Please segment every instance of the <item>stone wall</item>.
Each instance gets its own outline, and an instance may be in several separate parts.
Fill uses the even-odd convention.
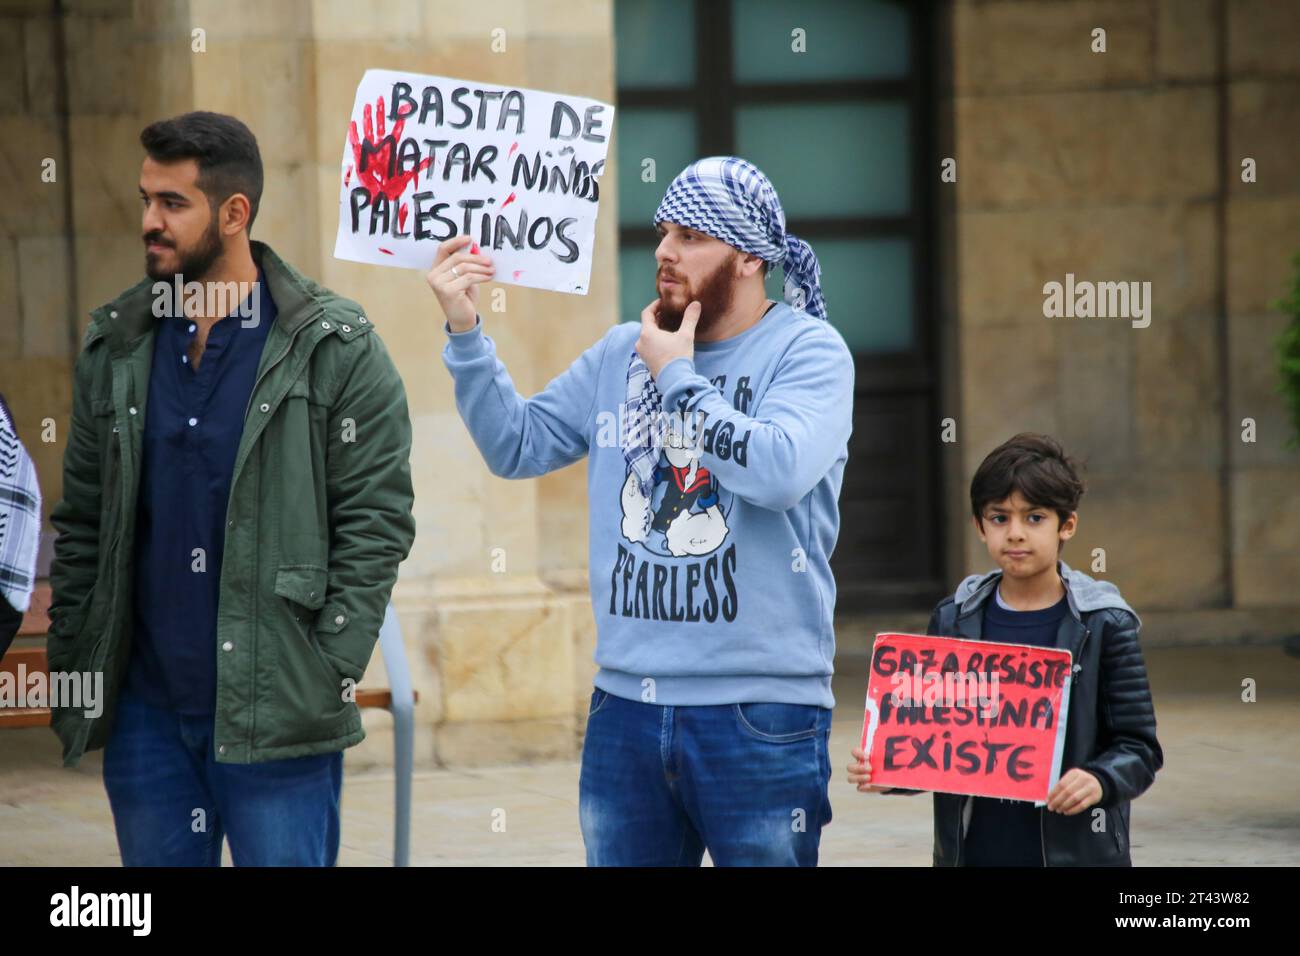
[[[70,163],[65,126],[60,117],[61,85],[56,71],[58,34],[49,3],[11,1],[0,5],[0,82],[6,94],[0,100],[0,171],[11,185],[0,208],[0,387],[15,416],[17,427],[42,479],[43,515],[47,516],[61,489],[62,444],[44,439],[63,436],[72,407],[67,387],[77,334],[70,293],[73,283],[72,250],[68,235],[71,199],[68,188]]]
[[[1290,288],[1291,258],[1300,245],[1300,157],[1294,147],[1300,104],[1300,5],[1247,1],[1222,4],[1208,0],[1079,2],[958,2],[952,5],[952,125],[959,176],[952,204],[955,297],[947,320],[955,324],[960,381],[960,489],[949,488],[949,505],[965,524],[965,564],[972,570],[989,566],[987,553],[969,523],[965,489],[980,460],[996,444],[1020,430],[1049,431],[1088,465],[1079,533],[1064,551],[1067,562],[1088,571],[1094,548],[1105,549],[1106,574],[1134,605],[1156,609],[1295,605],[1300,571],[1300,456],[1283,448],[1288,432],[1271,345],[1286,319],[1265,304]],[[1119,318],[1045,318],[1043,285],[1067,275],[1090,281],[1151,281],[1152,320],[1145,329]],[[1258,182],[1240,182],[1240,161],[1249,156],[1258,162]],[[1258,442],[1242,443],[1240,422],[1247,416],[1257,421]],[[1107,52],[1091,52],[1092,29],[1106,29]]]
[[[51,0],[3,0],[0,4],[0,76],[9,95],[0,104],[0,167],[13,185],[0,209],[0,383],[40,477],[47,532],[49,512],[61,496],[63,448],[71,409],[71,370],[92,309],[143,275],[136,185],[141,159],[138,132],[151,119],[192,108],[187,3],[140,0],[134,5],[116,0],[66,0],[61,20]]]

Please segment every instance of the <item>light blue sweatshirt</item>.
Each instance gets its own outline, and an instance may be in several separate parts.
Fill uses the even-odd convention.
[[[639,322],[615,325],[540,393],[527,400],[518,394],[480,320],[467,332],[449,334],[442,359],[454,377],[457,407],[492,473],[509,479],[538,476],[588,456],[590,587],[597,628],[595,686],[617,696],[670,706],[770,702],[832,706],[834,580],[828,563],[840,528],[837,507],[852,420],[854,363],[845,342],[832,325],[778,302],[751,328],[726,340],[695,343],[695,358],[669,362],[656,379],[666,411],[702,413],[703,435],[698,448],[665,448],[648,502],[632,477],[620,446],[628,366],[639,334]],[[646,507],[654,515],[648,535],[644,532]]]

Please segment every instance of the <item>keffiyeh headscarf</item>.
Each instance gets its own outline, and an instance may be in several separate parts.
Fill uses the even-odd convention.
[[[25,612],[28,608],[34,586],[41,527],[41,499],[35,469],[31,460],[17,436],[13,420],[4,401],[0,397],[0,594],[16,611]]]
[[[785,215],[772,182],[755,166],[742,158],[718,156],[700,159],[683,170],[671,183],[653,218],[656,225],[665,220],[712,236],[742,251],[765,260],[767,273],[778,264],[784,268],[784,299],[793,307],[825,321],[828,314],[820,285],[820,265],[809,244],[786,231]],[[633,351],[628,369],[622,445],[629,468],[635,473],[643,495],[649,500],[662,447],[662,398],[644,361]]]
[[[767,262],[767,272],[777,265],[783,266],[785,274],[784,301],[818,319],[828,318],[820,284],[820,266],[809,244],[787,232],[784,212],[772,182],[754,165],[737,157],[710,157],[696,161],[680,173],[670,185],[654,216],[654,224],[667,221],[703,232]]]

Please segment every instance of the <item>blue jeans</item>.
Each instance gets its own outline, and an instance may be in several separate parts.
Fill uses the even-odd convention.
[[[188,717],[158,708],[124,691],[116,704],[114,727],[104,753],[103,773],[124,866],[220,866],[222,838],[228,839],[235,866],[334,866],[338,854],[342,752],[250,764],[217,763],[214,756],[213,717]]]
[[[813,705],[754,703],[708,706],[662,706],[621,698],[598,689],[592,694],[580,774],[580,820],[589,866],[699,866],[706,848],[715,865],[816,866],[821,830],[832,819],[827,787],[831,771],[828,750],[831,710]]]

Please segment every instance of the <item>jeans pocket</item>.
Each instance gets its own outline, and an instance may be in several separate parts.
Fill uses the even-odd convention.
[[[737,721],[744,732],[759,740],[771,743],[787,743],[809,739],[822,730],[823,708],[813,705],[778,703],[736,703],[733,708]]]
[[[593,691],[589,706],[589,711],[588,718],[593,717],[605,704],[611,695],[606,691],[596,688]]]

